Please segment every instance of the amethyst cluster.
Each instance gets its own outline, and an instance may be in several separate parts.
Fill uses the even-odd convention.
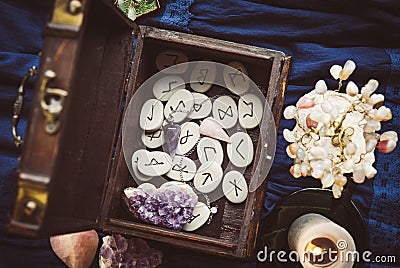
[[[102,246],[100,250],[100,257],[99,264],[100,268],[150,268],[155,267],[161,264],[162,257],[162,253],[159,251],[149,247],[145,240],[138,238],[127,239],[118,234],[112,234],[114,235],[104,237]]]
[[[136,217],[146,222],[153,224],[162,226],[176,230],[181,230],[185,223],[187,223],[192,217],[194,208],[198,201],[198,197],[194,192],[192,188],[186,184],[176,182],[178,183],[170,183],[155,190],[151,189],[129,188],[125,189],[125,201],[131,213]]]

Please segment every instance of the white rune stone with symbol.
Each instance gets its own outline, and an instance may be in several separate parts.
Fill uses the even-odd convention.
[[[133,172],[134,177],[139,180],[144,182],[149,181],[154,177],[152,176],[148,176],[143,174],[138,170],[138,166],[137,166],[139,159],[140,158],[144,158],[148,151],[144,149],[139,149],[133,153],[131,161]]]
[[[156,99],[148,99],[143,105],[140,113],[140,117],[139,119],[141,128],[147,131],[154,131],[160,128],[164,120],[163,113],[164,108],[162,102]]]
[[[145,146],[152,149],[160,147],[164,142],[164,136],[162,128],[152,132],[143,131],[142,137],[142,141]]]
[[[147,151],[146,153],[139,155],[137,163],[137,165],[139,172],[145,175],[150,176],[159,176],[163,175],[167,173],[171,170],[172,166],[172,160],[170,155],[164,152],[157,151],[149,152]]]
[[[209,193],[215,190],[219,185],[222,179],[223,173],[223,171],[221,167],[218,163],[214,162],[209,162],[211,163],[206,163],[201,165],[198,169],[193,182],[196,189],[202,193]]]
[[[224,155],[221,144],[220,142],[214,139],[206,137],[203,137],[199,142],[197,146],[197,154],[200,162],[203,164],[211,162],[215,162],[220,165],[222,165],[224,157]]]
[[[207,205],[202,202],[198,202],[195,207],[193,211],[193,215],[191,219],[183,226],[183,230],[186,231],[194,231],[201,227],[202,226],[207,222],[209,218],[211,213],[209,207],[208,209]]]
[[[156,58],[156,65],[157,69],[167,74],[181,74],[185,72],[189,66],[184,64],[177,66],[175,65],[183,63],[188,62],[189,58],[185,54],[180,51],[172,50],[166,50],[159,53]]]
[[[193,96],[192,93],[187,90],[183,89],[182,89],[175,91],[175,92],[169,99],[165,106],[164,111],[164,115],[167,120],[169,120],[174,123],[179,123],[183,121],[188,115],[192,110],[194,102]]]
[[[176,91],[180,89],[185,89],[185,85],[184,81],[180,76],[174,75],[169,75],[160,79],[156,82],[154,83],[153,88],[153,93],[155,97],[161,101],[168,101],[169,99],[175,92]]]
[[[187,157],[178,155],[174,155],[172,166],[171,170],[165,175],[172,179],[178,181],[188,181],[192,180],[195,175],[197,170],[196,165],[193,160]]]
[[[248,194],[248,187],[245,179],[243,175],[239,172],[235,170],[234,170],[225,174],[222,184],[222,189],[225,196],[230,202],[235,203],[240,203],[247,199],[246,198]]]
[[[201,119],[206,117],[211,113],[212,109],[212,103],[210,99],[205,95],[200,93],[194,92],[192,92],[194,99],[193,109],[191,113],[189,113],[188,118],[193,119]]]
[[[176,154],[181,155],[183,155],[187,153],[194,148],[200,137],[200,134],[199,125],[193,122],[187,122],[181,125],[181,130],[179,140],[177,145]]]
[[[213,62],[205,61],[203,62],[198,62],[194,68],[191,74],[190,79],[190,85],[193,90],[199,92],[203,93],[209,90],[215,80],[217,72],[217,68]]]
[[[252,141],[250,137],[247,133],[241,132],[237,132],[231,136],[231,143],[227,144],[227,154],[230,161],[234,166],[239,167],[246,167],[252,162],[254,154],[254,150]]]
[[[241,95],[247,92],[250,86],[250,80],[248,76],[247,75],[247,71],[245,67],[242,63],[235,61],[228,63],[228,66],[225,67],[223,73],[224,80],[227,88],[233,93],[237,95]]]
[[[227,96],[222,96],[214,100],[212,114],[213,112],[213,118],[218,122],[226,129],[232,128],[236,125],[238,118],[238,111],[237,106],[235,102],[231,97]]]
[[[263,105],[259,97],[254,94],[249,93],[240,97],[238,105],[239,124],[244,128],[249,129],[254,128],[259,125],[262,119],[263,113]]]

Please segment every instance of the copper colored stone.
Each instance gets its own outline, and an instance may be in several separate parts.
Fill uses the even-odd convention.
[[[98,235],[94,229],[89,231],[60,235],[50,237],[50,243],[52,248],[55,253],[68,267],[73,268],[85,268],[89,267],[93,260],[97,251],[99,240]]]

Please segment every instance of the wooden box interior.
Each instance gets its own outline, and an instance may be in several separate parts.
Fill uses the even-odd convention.
[[[117,232],[136,235],[155,240],[175,244],[187,248],[214,254],[243,258],[252,254],[258,229],[258,224],[264,195],[265,183],[255,192],[250,193],[246,201],[240,204],[233,204],[224,197],[212,203],[211,206],[218,206],[218,213],[214,215],[210,223],[193,232],[175,231],[141,222],[128,213],[122,199],[123,189],[129,186],[137,186],[130,174],[123,154],[121,133],[117,144],[113,167],[109,181],[105,199],[101,225],[102,229],[109,232]],[[155,64],[157,54],[165,50],[179,50],[188,56],[190,61],[207,60],[225,64],[235,60],[244,64],[250,77],[259,87],[265,96],[273,110],[280,110],[283,99],[283,79],[278,72],[273,73],[272,68],[278,64],[284,67],[286,58],[278,58],[279,53],[257,48],[251,48],[233,43],[163,30],[150,27],[139,27],[139,31],[133,66],[129,82],[127,86],[127,103],[141,84],[158,71]],[[259,134],[261,129],[257,128],[246,131],[252,139],[256,153],[254,161],[246,169],[244,175],[248,183],[254,173],[254,165],[260,158]],[[217,95],[233,95],[228,90],[214,85],[205,94],[211,97]],[[225,153],[223,168],[227,165],[228,160]],[[187,89],[191,90],[189,85],[185,85]],[[274,84],[278,87],[271,88]],[[140,114],[140,106],[137,111]],[[277,115],[274,120],[278,120]]]

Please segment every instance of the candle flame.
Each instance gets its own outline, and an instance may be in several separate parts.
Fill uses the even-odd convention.
[[[316,245],[311,242],[309,242],[306,247],[306,252],[310,252],[311,253],[315,256],[321,255],[323,253],[324,249]]]
[[[319,247],[315,247],[312,252],[313,252],[314,255],[321,255],[323,250]]]

